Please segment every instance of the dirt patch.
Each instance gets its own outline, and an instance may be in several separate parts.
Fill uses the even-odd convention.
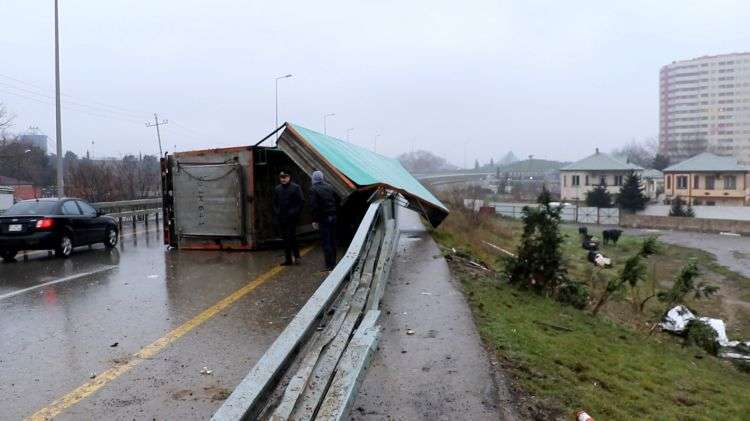
[[[194,399],[194,393],[192,390],[184,389],[173,392],[170,397],[174,400],[180,400],[182,401]]]
[[[204,387],[204,391],[208,396],[211,401],[222,401],[227,399],[231,393],[231,391],[225,388],[216,386],[212,386],[210,387]]]

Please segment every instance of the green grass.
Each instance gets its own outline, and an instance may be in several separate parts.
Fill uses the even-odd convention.
[[[750,292],[750,280],[718,264],[713,256],[701,250],[662,244],[660,255],[648,258],[649,277],[642,285],[612,298],[597,317],[590,316],[590,309],[581,311],[504,283],[499,275],[487,279],[486,274],[455,263],[450,266],[462,283],[483,340],[494,351],[534,405],[543,409],[542,419],[569,419],[574,410],[583,409],[599,419],[615,420],[650,419],[746,419],[750,411],[750,373],[738,370],[731,363],[709,355],[695,347],[683,345],[680,339],[664,333],[647,334],[651,325],[664,311],[663,304],[651,299],[642,313],[636,308],[643,298],[669,286],[677,273],[691,259],[696,259],[706,281],[734,289],[734,300]],[[522,229],[521,221],[493,217],[481,218],[468,212],[454,211],[432,235],[443,248],[462,250],[501,274],[505,259],[485,241],[514,252]],[[576,226],[562,226],[566,238],[563,249],[570,277],[588,284],[595,301],[610,277],[616,277],[625,260],[641,248],[642,238],[624,235],[618,245],[603,247],[603,253],[614,260],[615,268],[599,270],[585,260],[586,252],[581,249]],[[729,324],[730,337],[750,338],[750,313],[738,311],[727,316],[722,296],[710,300],[692,301],[688,304],[706,315],[725,318]],[[596,235],[601,230],[589,229]]]
[[[661,342],[608,320],[595,317],[540,296],[516,289],[506,284],[482,278],[476,279],[464,272],[460,277],[483,339],[500,355],[509,362],[505,368],[513,373],[525,391],[551,406],[560,408],[559,414],[568,414],[577,409],[584,409],[597,418],[610,420],[655,419],[741,419],[750,413],[750,376],[740,373],[724,361],[711,357],[695,347],[684,347],[668,340]]]

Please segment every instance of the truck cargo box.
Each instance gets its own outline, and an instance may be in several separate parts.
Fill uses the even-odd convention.
[[[162,160],[162,174],[164,217],[164,243],[182,249],[230,249],[245,250],[254,249],[277,240],[278,236],[273,226],[272,211],[273,190],[278,183],[278,175],[281,170],[291,172],[293,182],[300,185],[306,195],[310,185],[309,177],[280,149],[259,146],[248,146],[181,152],[168,155]],[[298,231],[309,231],[311,222],[308,212],[303,211]]]
[[[315,170],[320,170],[341,198],[343,207],[339,213],[339,229],[346,235],[347,229],[357,226],[373,194],[386,192],[397,193],[404,205],[422,214],[433,226],[437,226],[448,214],[448,209],[395,159],[383,156],[367,149],[290,123],[285,124],[253,146],[202,150],[174,153],[162,159],[162,184],[164,215],[164,244],[183,249],[255,249],[279,240],[272,219],[273,191],[278,182],[278,175],[281,170],[290,171],[293,181],[300,185],[306,198],[310,187],[310,174]],[[309,209],[304,208],[297,233],[312,232]],[[276,148],[259,145],[281,129]]]

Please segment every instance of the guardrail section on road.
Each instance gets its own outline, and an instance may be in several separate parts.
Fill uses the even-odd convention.
[[[359,383],[380,335],[380,326],[376,325],[380,314],[378,310],[397,243],[399,233],[394,198],[378,199],[370,205],[345,255],[308,301],[211,419],[221,421],[248,419],[317,419],[338,420],[346,417]]]

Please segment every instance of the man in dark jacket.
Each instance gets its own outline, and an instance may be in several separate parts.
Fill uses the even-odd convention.
[[[312,186],[310,190],[310,205],[313,218],[313,227],[320,230],[320,233],[325,260],[326,270],[333,270],[336,264],[336,251],[335,230],[337,219],[337,212],[340,199],[330,184],[325,182],[323,173],[319,171],[314,171],[312,175]]]
[[[281,266],[287,266],[295,263],[298,264],[301,262],[299,248],[296,239],[296,229],[304,202],[304,198],[300,186],[295,183],[291,182],[290,174],[283,170],[279,175],[280,184],[275,187],[273,198],[273,209],[275,222],[280,230],[284,242],[285,254],[285,260]]]

